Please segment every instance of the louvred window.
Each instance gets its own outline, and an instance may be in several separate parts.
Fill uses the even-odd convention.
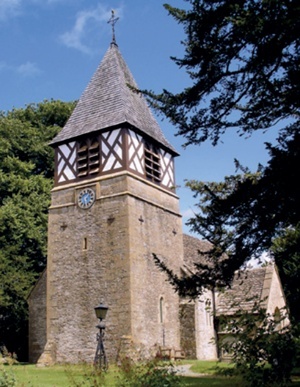
[[[145,167],[146,177],[150,180],[154,182],[159,183],[161,180],[161,173],[160,158],[158,152],[155,148],[155,147],[151,145],[146,143],[145,146]]]
[[[100,168],[100,161],[99,142],[96,138],[91,140],[88,140],[80,142],[77,155],[77,167],[78,177],[83,177],[94,174],[98,173]]]

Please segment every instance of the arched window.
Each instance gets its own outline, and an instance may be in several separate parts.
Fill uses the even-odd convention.
[[[206,324],[210,326],[212,323],[212,314],[211,305],[211,301],[208,297],[205,301],[205,308],[206,314],[205,312],[206,318]]]
[[[282,320],[281,313],[278,307],[276,307],[274,311],[274,320],[276,328],[279,329],[281,328],[281,322]]]

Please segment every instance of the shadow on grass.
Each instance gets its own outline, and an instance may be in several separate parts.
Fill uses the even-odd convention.
[[[218,377],[212,376],[206,376],[204,377],[182,377],[182,379],[187,387],[194,387],[198,386],[209,387],[241,387],[243,383],[239,380],[231,378]]]
[[[234,378],[228,378],[217,376],[215,376],[211,375],[213,376],[193,377],[181,377],[184,382],[186,387],[194,387],[198,386],[203,387],[243,387],[244,385],[242,380],[232,377]],[[293,378],[293,381],[287,386],[292,387],[300,387],[300,378]]]

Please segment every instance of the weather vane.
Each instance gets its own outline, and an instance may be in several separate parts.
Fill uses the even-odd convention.
[[[119,17],[115,17],[115,13],[113,9],[111,12],[111,17],[108,21],[109,25],[110,23],[112,27],[112,43],[115,44],[116,44],[115,33],[115,25],[116,23],[119,19]]]

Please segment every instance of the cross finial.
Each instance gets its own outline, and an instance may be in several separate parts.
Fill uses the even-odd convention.
[[[116,23],[119,19],[119,17],[115,17],[115,13],[113,9],[111,12],[111,17],[108,22],[110,25],[111,23],[112,29],[112,44],[116,44],[115,33],[115,25]]]

